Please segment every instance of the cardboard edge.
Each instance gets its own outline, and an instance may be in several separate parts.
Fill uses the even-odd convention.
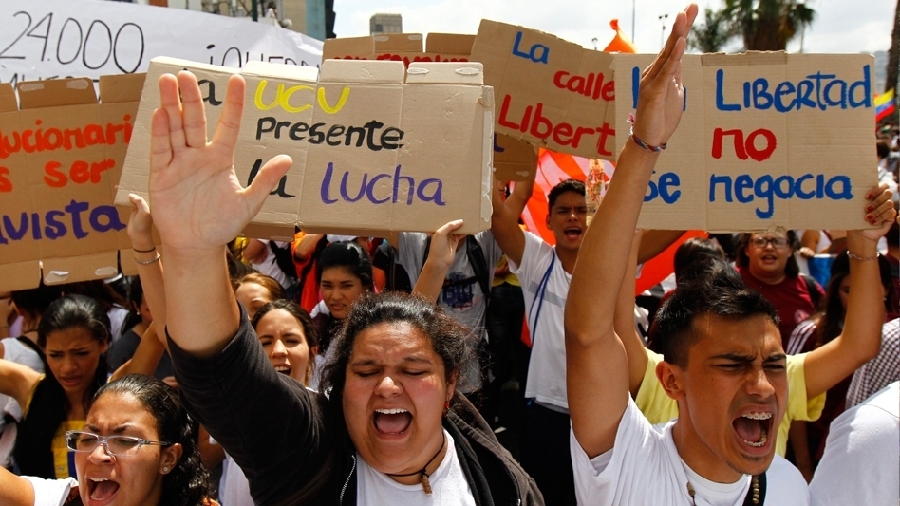
[[[73,78],[54,80],[21,82],[16,85],[20,104],[20,109],[23,110],[71,105],[94,104],[98,102],[96,92],[92,80],[87,78]]]
[[[52,285],[107,278],[119,275],[119,254],[118,250],[114,250],[73,257],[43,258],[43,277],[45,284]]]
[[[326,60],[321,66],[318,83],[322,84],[335,83],[354,83],[375,84],[384,83],[403,84],[406,71],[403,63],[398,61],[347,60]]]
[[[8,83],[0,83],[0,113],[14,112],[18,111],[18,106],[15,91],[12,85]]]
[[[417,63],[410,63],[406,73],[406,84],[465,84],[482,85],[484,77],[483,67],[481,63],[473,62],[421,62]],[[489,107],[493,106],[492,101]]]
[[[0,265],[0,291],[24,290],[36,288],[40,285],[41,277],[41,267],[40,260],[30,260],[28,261]]]
[[[428,34],[425,40],[425,47],[424,52],[429,53],[467,54],[471,54],[471,50],[474,45],[476,35],[471,34],[441,33],[433,32]]]
[[[785,51],[749,51],[741,54],[709,53],[701,55],[701,62],[702,66],[714,66],[718,67],[727,66],[787,65],[788,55]]]
[[[318,79],[319,75],[319,68],[312,66],[297,66],[253,61],[248,63],[241,69],[240,74],[250,76],[265,78],[277,78],[295,81],[303,81],[315,83]],[[225,69],[225,67],[220,68]]]
[[[135,74],[109,75],[101,76],[99,81],[100,97],[102,103],[119,103],[138,102],[140,101],[146,75],[146,73],[137,73]]]

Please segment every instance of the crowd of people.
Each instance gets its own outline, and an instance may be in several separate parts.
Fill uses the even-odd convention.
[[[676,241],[682,232],[636,230],[649,177],[682,114],[681,56],[698,8],[693,4],[677,16],[664,49],[643,74],[632,132],[590,227],[584,181],[561,180],[547,196],[552,243],[520,227],[520,218],[535,181],[497,182],[491,228],[474,236],[456,234],[463,222],[451,220],[432,235],[406,232],[376,238],[297,232],[292,243],[238,237],[292,162],[286,155],[269,160],[246,189],[234,177],[233,160],[245,83],[234,76],[213,138],[209,140],[197,78],[188,72],[161,76],[151,138],[149,202],[135,195],[128,229],[140,276],[14,291],[0,300],[0,505],[163,505],[424,504],[459,505],[795,505],[896,504],[900,497],[900,289],[900,230],[896,214],[898,134],[880,130],[878,179],[859,211],[873,227],[857,231],[773,231],[692,238],[677,248],[674,273],[651,304],[635,302],[635,281],[642,265]],[[831,266],[810,276],[810,265],[824,256]]]

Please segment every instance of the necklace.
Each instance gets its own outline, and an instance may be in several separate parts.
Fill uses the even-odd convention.
[[[436,459],[443,449],[446,442],[446,437],[442,434],[442,443],[439,449],[429,461],[425,464],[421,470],[412,473],[402,474],[394,474],[384,473],[388,476],[394,478],[408,477],[410,476],[421,475],[420,481],[422,485],[424,493],[427,495],[432,495],[432,490],[429,479],[429,475],[426,471],[426,468]]]
[[[761,503],[760,475],[753,475],[751,478],[751,485],[743,501],[742,506],[760,505]],[[696,506],[696,492],[693,486],[688,479],[686,479],[686,489],[688,494],[692,501],[692,506]],[[686,477],[687,475],[686,465],[682,459],[682,464]]]

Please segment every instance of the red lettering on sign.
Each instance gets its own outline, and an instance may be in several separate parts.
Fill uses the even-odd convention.
[[[567,122],[554,123],[551,119],[543,116],[543,103],[526,106],[521,119],[517,121],[509,118],[511,99],[510,95],[505,95],[501,105],[498,122],[502,126],[519,131],[523,133],[528,132],[534,137],[544,141],[552,137],[553,141],[561,145],[570,145],[577,150],[584,136],[590,137],[597,135],[597,153],[604,156],[611,156],[612,152],[606,147],[608,140],[615,135],[615,131],[610,124],[605,122],[601,125],[596,127],[574,126]]]

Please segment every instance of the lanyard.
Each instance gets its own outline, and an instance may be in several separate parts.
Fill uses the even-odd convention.
[[[532,349],[536,341],[536,326],[539,318],[550,277],[555,263],[556,255],[554,250],[552,255],[550,264],[539,283],[535,294],[535,298],[537,302],[537,307],[533,319],[529,316],[529,322],[531,325],[531,331]],[[532,309],[534,309],[534,305],[533,303]]]

